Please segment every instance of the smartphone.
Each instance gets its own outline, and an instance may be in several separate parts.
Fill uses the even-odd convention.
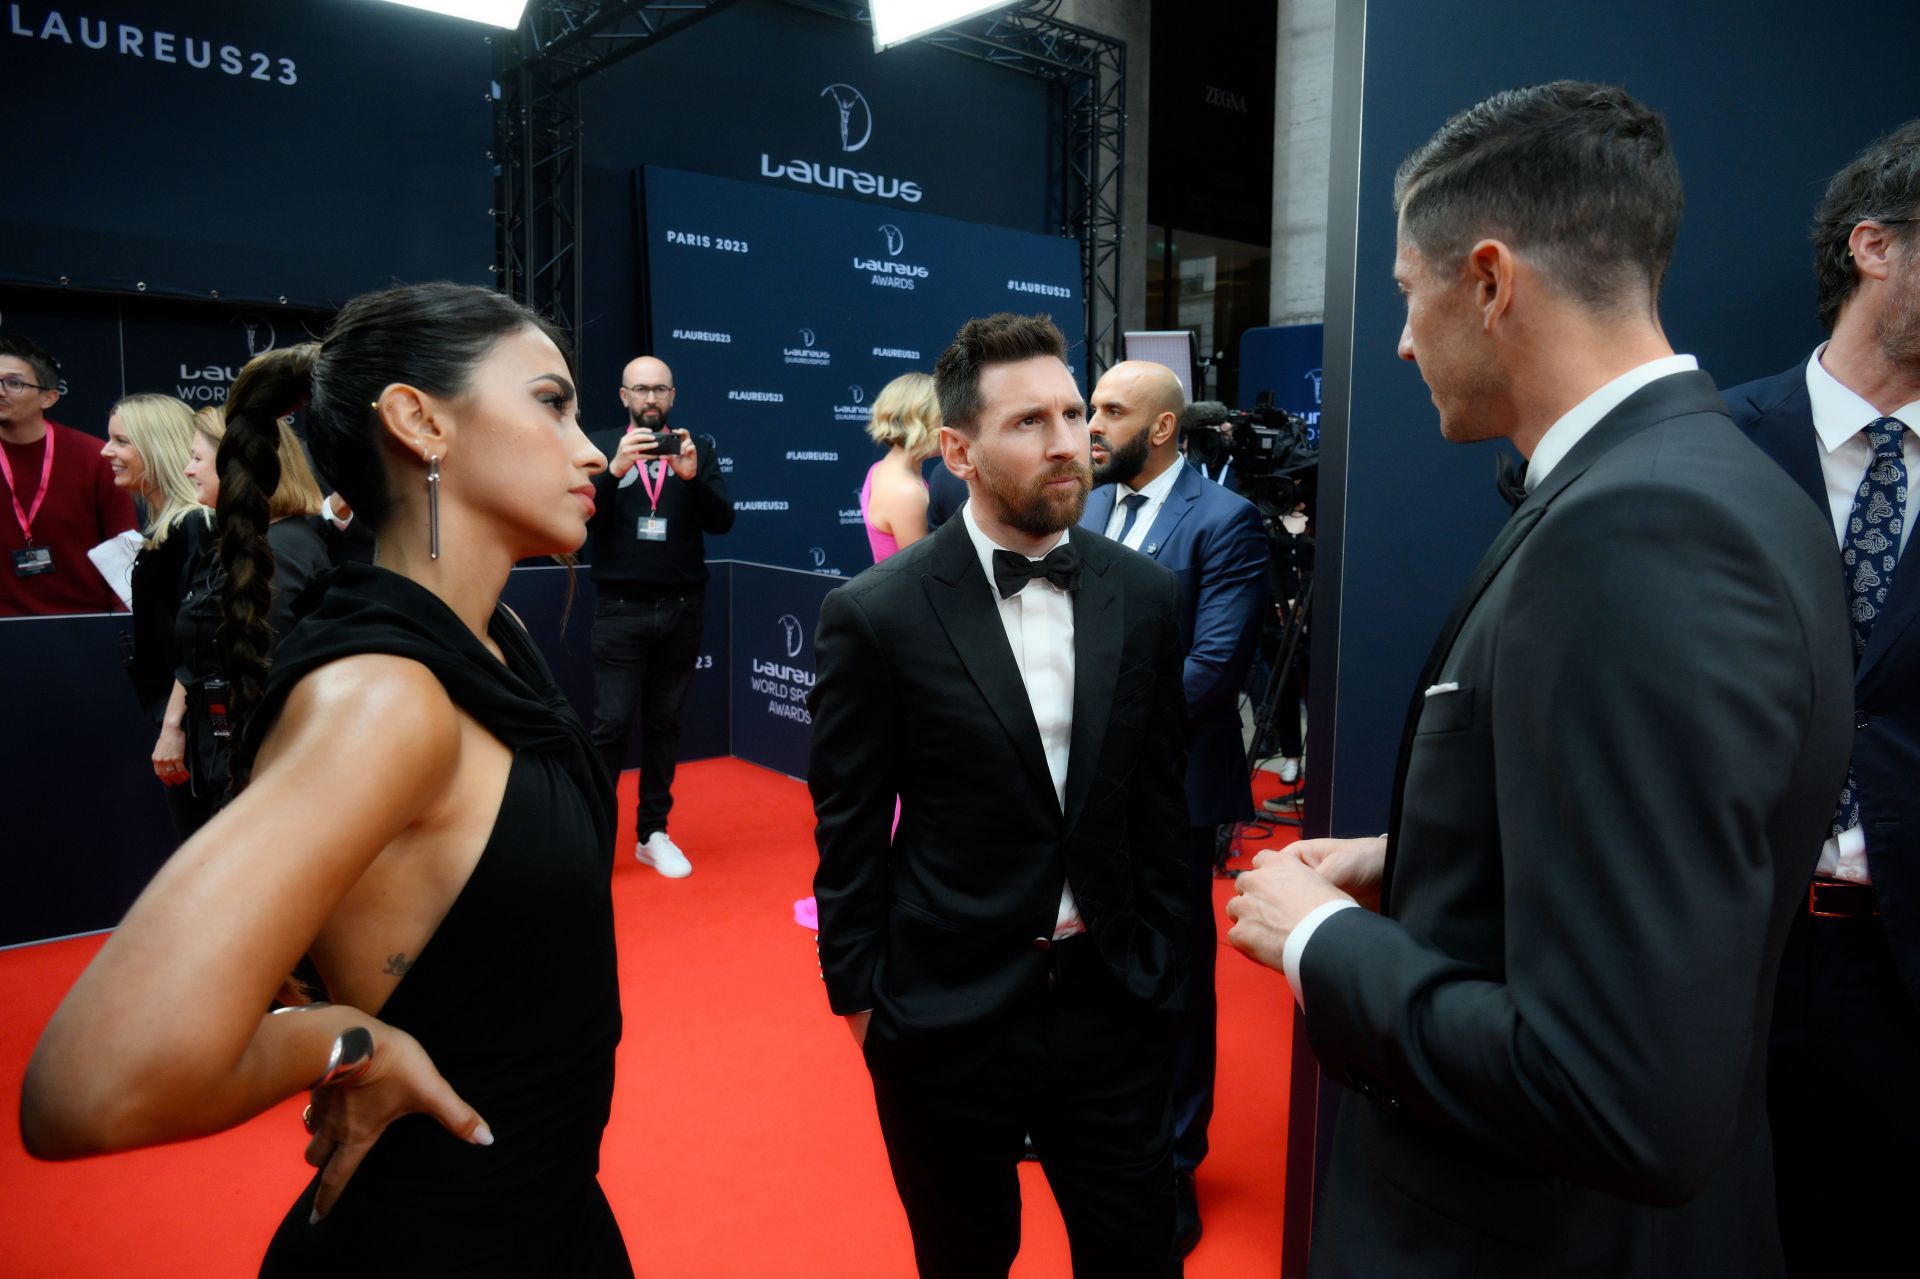
[[[685,429],[672,428],[665,431],[654,432],[651,444],[637,451],[643,456],[675,456],[681,451],[683,440],[689,435]]]

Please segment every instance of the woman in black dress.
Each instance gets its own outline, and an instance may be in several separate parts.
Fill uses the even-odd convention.
[[[174,631],[175,679],[185,688],[185,756],[190,788],[206,806],[202,823],[227,792],[231,726],[227,711],[227,683],[218,638],[225,575],[213,540],[199,547],[188,567]],[[268,619],[274,642],[286,636],[295,621],[294,605],[311,581],[330,565],[329,551],[318,527],[323,497],[300,442],[284,418],[278,424],[279,480],[269,501],[267,538],[274,565]],[[224,408],[210,405],[195,412],[191,459],[185,472],[203,506],[218,508],[220,488],[215,456],[226,432]]]
[[[595,1177],[620,1027],[610,894],[614,798],[591,744],[517,620],[497,602],[515,561],[580,546],[604,459],[578,430],[570,365],[551,326],[499,294],[463,286],[426,284],[362,296],[344,307],[323,343],[270,352],[251,363],[234,386],[220,462],[232,711],[241,721],[234,800],[165,865],[65,1000],[39,1043],[23,1088],[22,1134],[32,1154],[61,1159],[215,1133],[310,1088],[308,1161],[321,1170],[274,1235],[262,1274],[631,1275],[624,1244]],[[377,564],[343,566],[308,593],[315,606],[281,646],[268,675],[268,497],[277,482],[275,419],[306,399],[315,460],[378,534]],[[261,1015],[302,955],[310,957],[332,1002]]]
[[[185,689],[175,679],[175,622],[192,562],[212,545],[213,510],[201,504],[186,474],[193,434],[193,410],[176,398],[158,394],[138,394],[121,399],[110,412],[107,442],[101,452],[110,461],[115,485],[136,495],[147,517],[141,546],[133,567],[131,583],[132,643],[127,669],[142,709],[157,730],[151,766],[164,788],[175,831],[182,839],[197,829],[211,812],[211,798],[196,796],[185,757]]]

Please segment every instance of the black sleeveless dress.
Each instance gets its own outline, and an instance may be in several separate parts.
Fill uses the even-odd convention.
[[[262,1276],[422,1275],[599,1277],[633,1275],[624,1242],[597,1179],[601,1135],[608,1117],[621,1024],[610,891],[614,821],[614,794],[589,739],[525,631],[502,608],[488,630],[507,658],[504,667],[435,595],[403,577],[368,565],[349,564],[321,577],[303,603],[310,612],[275,653],[273,673],[241,749],[253,752],[298,679],[323,664],[361,652],[391,653],[423,663],[440,679],[454,702],[515,752],[495,826],[468,883],[378,1016],[416,1036],[450,1084],[489,1124],[496,1142],[485,1148],[463,1142],[426,1115],[409,1115],[386,1129],[323,1222],[308,1224],[317,1176],[282,1221],[262,1264]]]

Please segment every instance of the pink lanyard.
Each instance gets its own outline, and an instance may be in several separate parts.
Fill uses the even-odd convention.
[[[640,482],[650,501],[650,507],[653,513],[657,514],[658,501],[663,492],[668,465],[663,459],[659,464],[657,475],[652,472],[652,464],[645,461],[638,462],[640,470]]]
[[[0,475],[4,475],[9,491],[14,513],[23,533],[27,545],[32,545],[31,524],[42,505],[49,489],[56,442],[50,425],[44,437],[44,452],[39,485],[30,508],[22,508],[6,448],[0,445]]]

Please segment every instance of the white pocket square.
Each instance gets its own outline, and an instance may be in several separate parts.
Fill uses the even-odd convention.
[[[1423,697],[1430,698],[1444,694],[1458,692],[1460,687],[1457,681],[1450,681],[1432,685],[1424,690]]]

